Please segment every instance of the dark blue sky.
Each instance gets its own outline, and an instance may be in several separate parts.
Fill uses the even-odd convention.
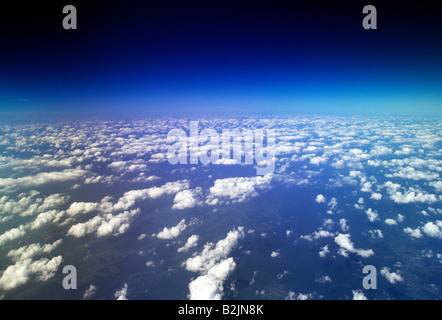
[[[85,114],[102,113],[134,117],[154,115],[311,113],[348,113],[352,114],[387,113],[442,114],[442,26],[439,9],[430,3],[389,1],[389,5],[375,2],[287,1],[180,1],[113,2],[53,1],[45,6],[19,1],[2,5],[0,17],[0,112],[68,112]],[[67,4],[76,5],[78,12],[78,30],[63,30],[62,25],[62,7]],[[374,4],[378,11],[378,30],[363,30],[362,25],[364,4]]]

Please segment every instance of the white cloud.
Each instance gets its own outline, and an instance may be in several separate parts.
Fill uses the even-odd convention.
[[[115,292],[114,297],[115,295],[116,300],[128,300],[127,297],[128,286],[127,283],[125,283],[122,289]]]
[[[438,181],[433,181],[428,184],[433,187],[434,187],[437,192],[442,192],[442,181],[440,180]]]
[[[326,201],[325,197],[321,194],[318,194],[315,200],[317,203],[324,203]]]
[[[244,177],[239,177],[220,179],[215,180],[214,184],[209,190],[210,194],[207,198],[206,203],[210,205],[218,204],[221,199],[225,198],[233,201],[234,202],[240,202],[244,201],[250,197],[256,197],[258,194],[256,189],[263,189],[269,187],[270,183],[272,179],[272,175],[264,175],[266,176]]]
[[[403,280],[402,276],[395,272],[390,272],[390,269],[386,267],[385,267],[381,269],[380,274],[386,278],[390,283],[394,284],[398,282],[402,282]]]
[[[51,244],[46,244],[42,246],[38,243],[28,245],[21,247],[18,249],[10,250],[7,255],[9,257],[15,262],[22,260],[26,260],[45,253],[48,254],[50,253],[62,243],[62,239],[60,239]]]
[[[172,209],[176,209],[180,210],[188,208],[192,208],[196,206],[196,205],[200,205],[202,203],[197,198],[201,193],[202,189],[201,188],[197,188],[194,190],[189,190],[191,189],[181,191],[176,194],[172,208]]]
[[[185,222],[185,219],[182,219],[176,226],[169,228],[165,227],[162,231],[157,234],[156,237],[160,239],[172,239],[178,237],[181,233],[183,231],[187,228],[187,226]]]
[[[34,262],[29,258],[23,260],[19,260],[16,264],[9,266],[3,273],[0,279],[0,287],[4,290],[10,290],[15,288],[26,283],[31,277],[38,281],[46,281],[53,277],[57,273],[58,268],[62,261],[62,256],[58,256],[51,259],[43,258]]]
[[[310,159],[310,164],[316,165],[319,166],[319,165],[327,162],[327,158],[318,156],[316,157],[314,157]]]
[[[427,236],[431,237],[438,238],[442,239],[442,221],[437,220],[436,223],[430,222],[426,223],[422,229],[422,230]]]
[[[341,228],[341,229],[343,232],[347,232],[350,229],[347,224],[347,220],[342,218],[339,220],[339,224]]]
[[[128,229],[133,218],[140,213],[139,209],[129,211],[125,211],[122,213],[116,215],[110,214],[104,214],[98,215],[91,219],[83,223],[79,223],[72,226],[69,228],[67,235],[73,236],[78,238],[86,235],[92,233],[96,232],[97,236],[100,237],[110,235],[114,235],[116,236],[125,233]]]
[[[374,229],[376,230],[369,230],[369,234],[370,233],[372,238],[382,238],[380,239],[384,238],[382,231],[378,229]]]
[[[238,227],[227,234],[226,238],[219,240],[215,246],[213,243],[207,243],[201,253],[187,260],[183,265],[187,270],[195,272],[200,272],[201,276],[194,280],[189,285],[189,297],[191,300],[210,299],[221,299],[223,295],[223,284],[227,277],[234,269],[236,265],[232,257],[227,258],[233,248],[237,245],[238,241],[244,237],[244,227]]]
[[[279,258],[281,255],[279,251],[279,250],[275,251],[272,251],[270,255],[272,258]]]
[[[66,169],[62,171],[51,172],[47,172],[39,173],[33,176],[28,176],[17,178],[0,178],[0,190],[3,192],[11,192],[16,190],[20,190],[26,188],[32,188],[47,184],[64,182],[73,180],[77,180],[85,176],[88,172],[79,168],[73,169]]]
[[[319,251],[319,256],[322,258],[326,257],[327,254],[330,253],[328,246],[327,244],[326,246],[322,247],[320,253]]]
[[[197,235],[193,235],[189,237],[185,245],[177,250],[177,252],[186,252],[190,249],[197,246],[198,244],[199,236]]]
[[[363,292],[361,291],[363,290],[352,290],[353,296],[353,300],[367,300],[367,299]]]
[[[372,193],[370,198],[376,200],[381,200],[382,198],[382,194],[373,192],[374,193]]]
[[[22,225],[19,226],[19,227],[11,229],[7,231],[0,235],[0,245],[2,246],[9,241],[18,239],[26,234],[25,227]]]
[[[385,222],[386,224],[391,226],[393,225],[397,225],[397,221],[393,219],[389,218],[385,220]]]
[[[378,145],[370,151],[370,154],[377,156],[390,154],[394,151],[392,149],[385,146],[382,146]]]
[[[410,235],[410,237],[417,238],[422,238],[423,236],[420,230],[421,229],[413,229],[408,227],[403,229],[404,232]]]
[[[367,211],[366,209],[366,213],[370,222],[374,222],[378,219],[378,215],[377,211],[373,211],[370,207]]]
[[[69,208],[66,212],[68,215],[73,216],[80,214],[84,214],[89,213],[95,211],[99,209],[99,203],[89,202],[75,202],[71,204]]]
[[[349,234],[339,234],[334,239],[336,243],[340,246],[340,254],[344,256],[347,256],[347,252],[348,252],[354,253],[362,257],[369,257],[374,254],[373,250],[371,249],[368,250],[358,249],[355,248],[353,243],[352,242]]]
[[[223,295],[223,284],[231,272],[235,269],[236,265],[232,257],[223,260],[215,265],[209,269],[207,273],[201,276],[189,283],[189,292],[190,290],[189,299],[192,300],[221,300]]]
[[[337,199],[334,197],[332,197],[332,198],[328,204],[329,210],[326,212],[329,214],[333,214],[334,211],[338,204]]]
[[[128,191],[115,203],[110,202],[110,197],[103,198],[100,203],[74,203],[68,210],[71,215],[90,212],[96,210],[100,210],[100,214],[83,223],[72,225],[67,234],[78,238],[88,234],[96,232],[97,236],[118,235],[125,233],[128,229],[135,216],[140,213],[140,209],[135,209],[117,214],[112,213],[129,209],[134,206],[137,202],[149,198],[157,198],[163,195],[177,193],[189,187],[188,181],[182,180],[183,181],[169,182],[160,187],[153,187],[146,189]]]
[[[96,291],[97,288],[93,285],[91,284],[87,290],[85,292],[83,296],[83,299],[88,299],[95,295]]]

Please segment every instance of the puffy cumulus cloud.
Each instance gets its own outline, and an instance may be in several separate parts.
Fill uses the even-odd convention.
[[[84,214],[89,213],[95,211],[99,209],[99,203],[91,202],[75,202],[70,205],[70,206],[66,213],[71,216],[75,216],[79,214]]]
[[[322,164],[327,162],[327,158],[325,157],[317,156],[310,159],[310,164],[318,166]]]
[[[373,255],[374,253],[372,249],[367,250],[361,249],[356,249],[354,246],[353,242],[352,242],[349,234],[339,234],[334,239],[336,243],[340,246],[340,250],[339,253],[344,256],[346,257],[348,256],[348,252],[354,253],[362,257],[369,257]]]
[[[96,235],[99,237],[110,235],[114,235],[116,236],[125,233],[128,229],[133,218],[140,213],[140,209],[134,209],[136,210],[125,211],[122,213],[116,215],[110,214],[102,214],[97,216],[83,223],[79,223],[71,226],[66,235],[73,236],[79,238],[92,233],[96,232]]]
[[[201,253],[185,261],[183,265],[187,270],[200,273],[200,276],[189,284],[189,297],[191,300],[202,299],[221,299],[223,295],[223,285],[229,274],[234,271],[236,264],[232,257],[228,257],[232,249],[237,245],[238,241],[245,236],[243,227],[238,227],[227,234],[226,238],[220,240],[215,244],[211,243],[207,243]]]
[[[390,199],[397,203],[402,204],[413,203],[418,202],[431,204],[441,200],[433,194],[430,194],[412,187],[407,190],[404,190],[404,192],[399,191],[401,185],[390,182],[392,181],[387,181],[384,185],[387,189]]]
[[[385,146],[377,145],[379,146],[375,146],[370,152],[371,155],[378,156],[390,154],[394,151],[392,149]]]
[[[438,179],[439,178],[439,174],[437,172],[425,171],[416,170],[416,169],[410,166],[407,167],[398,169],[399,170],[393,173],[389,173],[385,174],[385,177],[390,178],[400,178],[404,179],[417,181],[420,180],[425,180],[429,181]]]
[[[319,256],[322,258],[326,258],[324,257],[328,256],[326,255],[330,253],[328,245],[327,245],[323,247],[322,246],[320,253],[319,251]]]
[[[321,230],[321,229],[317,231],[316,231],[309,235],[301,235],[300,238],[306,240],[310,241],[317,240],[322,238],[333,237],[334,235],[335,234],[331,232],[326,230]]]
[[[32,259],[28,258],[19,261],[13,265],[9,266],[3,273],[0,279],[0,288],[4,290],[10,290],[15,288],[26,283],[31,277],[38,281],[46,281],[53,277],[56,273],[62,261],[62,256],[58,256],[51,259],[45,258],[32,262]]]
[[[100,237],[110,235],[119,235],[125,233],[128,229],[133,218],[141,212],[138,208],[134,210],[128,211],[115,215],[111,214],[106,214],[102,216],[102,220],[100,225],[97,229],[97,236]]]
[[[269,187],[270,183],[272,179],[272,175],[264,175],[266,176],[244,177],[239,177],[220,179],[215,180],[214,185],[209,189],[210,193],[206,200],[206,204],[212,205],[221,204],[220,199],[226,199],[230,200],[234,202],[241,202],[245,200],[250,197],[254,197],[258,195],[257,189],[263,189]]]
[[[382,231],[378,229],[374,229],[376,230],[369,230],[369,232],[372,238],[377,239],[375,238],[380,238],[380,239],[384,238]]]
[[[189,182],[185,180],[182,181],[169,182],[159,187],[152,187],[147,189],[133,190],[124,193],[115,203],[111,202],[111,198],[107,197],[103,198],[100,203],[86,202],[79,202],[73,203],[67,211],[68,214],[72,216],[89,213],[95,211],[100,211],[98,215],[83,223],[79,223],[71,226],[67,234],[78,238],[88,234],[96,232],[97,236],[118,235],[125,233],[128,229],[135,216],[140,213],[140,209],[134,209],[130,210],[137,202],[150,198],[154,199],[164,195],[168,195],[180,192],[180,191],[189,187]],[[122,213],[116,213],[123,211]]]
[[[31,273],[36,274],[37,278],[36,279],[40,281],[46,281],[53,277],[57,271],[60,264],[61,264],[62,260],[62,256],[60,254],[59,256],[52,258],[53,259],[44,258],[34,262],[29,266],[29,269]]]
[[[219,260],[227,258],[233,248],[237,245],[238,241],[244,237],[244,227],[239,227],[231,231],[227,234],[226,238],[218,241],[215,246],[213,243],[208,243],[205,245],[203,250],[200,254],[188,259],[184,264],[184,265],[187,270],[195,272],[207,270],[217,263]]]
[[[442,181],[440,180],[438,181],[434,181],[429,183],[430,186],[434,187],[437,192],[442,192]]]
[[[370,199],[379,200],[383,199],[382,198],[382,194],[373,192],[370,197]]]
[[[342,218],[339,220],[339,224],[341,228],[341,229],[343,232],[347,232],[350,229],[347,224],[347,220]]]
[[[337,199],[334,197],[332,197],[332,198],[328,204],[327,204],[329,208],[329,210],[327,210],[328,215],[329,214],[333,214],[338,205]]]
[[[30,216],[47,211],[58,208],[63,205],[69,200],[69,196],[62,194],[53,194],[46,197],[39,197],[40,192],[33,190],[27,193],[25,192],[19,194],[17,197],[18,200],[10,199],[4,195],[0,199],[0,214],[11,214],[13,215],[18,214],[22,217]]]
[[[45,254],[49,254],[62,243],[62,239],[60,239],[51,244],[46,244],[42,246],[38,243],[28,245],[21,247],[18,249],[10,250],[7,255],[9,257],[15,262],[32,258],[39,255]]]
[[[95,295],[97,288],[93,285],[91,284],[87,290],[85,292],[83,296],[83,298],[84,300],[89,299]]]
[[[231,257],[220,262],[209,269],[207,273],[197,278],[193,281],[189,283],[189,300],[221,300],[223,295],[223,286],[224,282],[230,274],[235,270],[236,264],[234,260]]]
[[[315,200],[317,203],[324,203],[326,201],[325,197],[321,194],[318,194]]]
[[[422,228],[423,233],[430,237],[438,238],[442,239],[442,221],[437,220],[436,223],[430,222],[426,223]]]
[[[363,290],[352,290],[353,296],[353,300],[368,300],[362,291]]]
[[[21,190],[27,188],[32,188],[48,184],[58,183],[70,181],[77,180],[86,176],[89,172],[78,167],[74,169],[66,169],[62,171],[50,172],[45,172],[39,173],[33,176],[28,176],[16,178],[0,178],[0,190],[3,192],[12,192],[17,190]]]
[[[35,230],[49,223],[58,223],[64,217],[65,213],[65,211],[53,210],[47,212],[41,213],[32,221],[28,224],[25,226],[30,228],[31,230]]]
[[[185,224],[185,219],[183,219],[175,226],[170,228],[164,227],[164,229],[156,235],[157,238],[162,239],[172,239],[178,237],[187,227],[186,222]]]
[[[281,257],[281,254],[279,250],[275,250],[277,251],[272,251],[270,255],[272,258],[277,258]]]
[[[412,153],[413,151],[414,150],[409,147],[404,147],[400,150],[395,151],[395,154],[398,155],[408,155]]]
[[[376,222],[374,221],[378,220],[378,214],[376,210],[374,212],[370,207],[369,209],[365,211],[370,222]]]
[[[25,227],[22,225],[19,226],[19,227],[11,229],[7,231],[0,235],[0,245],[2,246],[6,243],[10,241],[15,240],[19,238],[24,236],[26,234]]]
[[[175,182],[169,182],[159,187],[154,187],[146,189],[132,190],[125,192],[123,196],[119,198],[117,202],[112,203],[110,197],[103,198],[100,203],[92,202],[74,202],[66,212],[67,214],[72,216],[89,213],[94,211],[109,212],[114,212],[129,209],[135,205],[137,201],[141,201],[150,198],[157,198],[165,194],[171,194],[176,193],[189,186],[188,181],[179,181]]]
[[[389,218],[385,220],[385,222],[386,224],[391,226],[393,225],[397,225],[397,221],[393,219]]]
[[[193,235],[189,237],[185,245],[177,250],[177,252],[186,252],[190,249],[197,246],[198,244],[199,236],[197,235]]]
[[[423,236],[420,229],[413,229],[409,227],[405,228],[402,230],[410,236],[410,237],[414,238],[418,238],[418,239],[423,237]]]
[[[181,191],[181,190],[188,189],[189,187],[189,182],[186,180],[179,180],[181,181],[171,182],[165,183],[163,186],[159,187],[153,187],[145,190],[149,198],[155,199],[164,195],[168,195],[175,194]]]
[[[174,199],[174,203],[172,207],[172,209],[182,210],[183,209],[192,208],[198,205],[202,204],[202,203],[198,198],[198,197],[201,193],[202,189],[198,187],[194,190],[189,190],[191,189],[181,191],[177,193]]]
[[[397,272],[390,272],[390,269],[386,267],[385,267],[381,269],[380,274],[386,278],[391,284],[394,284],[398,282],[403,282],[404,280],[401,275]]]
[[[372,193],[373,192],[372,189],[373,184],[369,181],[364,181],[366,182],[362,182],[361,191],[364,192]]]
[[[114,295],[117,301],[118,300],[128,300],[127,297],[128,286],[127,283],[125,283],[122,289],[116,291]]]

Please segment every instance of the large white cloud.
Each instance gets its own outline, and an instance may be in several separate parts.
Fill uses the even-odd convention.
[[[128,300],[127,297],[128,286],[127,283],[125,283],[122,289],[116,291],[114,295],[117,301],[118,300]]]
[[[403,282],[404,280],[400,274],[396,272],[390,272],[390,269],[386,267],[385,267],[381,269],[380,274],[386,278],[390,283],[394,284],[398,282]]]
[[[198,197],[201,193],[202,189],[198,187],[194,190],[189,190],[191,189],[181,191],[176,194],[172,208],[173,209],[181,210],[183,209],[192,208],[198,205],[202,204],[202,203],[198,198]]]
[[[164,229],[156,235],[157,238],[162,239],[172,239],[178,237],[187,227],[186,222],[185,224],[185,219],[183,219],[175,226],[170,228],[164,227]]]
[[[224,282],[230,274],[235,269],[236,265],[234,260],[230,257],[216,264],[209,269],[208,272],[189,283],[189,300],[221,300],[223,293],[223,284]]]
[[[177,250],[177,252],[186,252],[190,249],[197,246],[198,244],[199,236],[197,235],[193,235],[189,237],[185,245]]]
[[[3,273],[0,279],[0,288],[4,290],[10,290],[26,283],[31,277],[38,281],[47,281],[55,275],[62,261],[62,256],[60,255],[51,259],[45,258],[32,262],[31,258],[27,258],[23,260],[19,260],[16,264],[9,266]]]
[[[436,223],[430,222],[426,223],[422,228],[422,230],[427,236],[437,238],[441,238],[442,240],[442,221],[437,220]]]
[[[254,197],[258,195],[257,190],[258,189],[268,188],[272,179],[272,175],[264,175],[266,176],[244,177],[239,177],[220,179],[215,180],[214,185],[209,190],[210,194],[207,198],[206,203],[210,205],[217,204],[223,199],[227,199],[236,202],[241,202],[251,197]]]
[[[318,194],[315,200],[317,203],[324,203],[326,201],[325,197],[321,194]]]
[[[204,246],[204,250],[195,256],[188,259],[182,264],[187,270],[200,273],[200,276],[189,284],[189,297],[191,300],[214,299],[221,299],[223,295],[223,285],[228,276],[235,268],[236,264],[232,257],[228,257],[232,249],[237,245],[238,241],[245,236],[243,227],[238,227],[227,234],[226,238],[219,240],[216,244],[208,243]]]
[[[80,168],[76,168],[74,169],[66,169],[62,171],[49,172],[45,172],[39,173],[33,176],[28,176],[16,178],[0,178],[0,190],[4,192],[11,192],[16,190],[20,190],[26,188],[34,188],[42,185],[54,183],[59,183],[68,181],[77,180],[85,176],[88,172]]]
[[[337,234],[339,235],[335,237],[335,241],[340,247],[341,248],[339,253],[344,256],[348,256],[348,252],[354,253],[364,258],[372,256],[375,252],[371,249],[367,250],[361,249],[356,249],[354,246],[353,242],[352,242],[349,234]]]
[[[2,245],[3,246],[6,242],[14,240],[19,238],[25,235],[26,234],[25,227],[22,225],[18,226],[20,227],[14,228],[13,228],[7,231],[0,235],[0,245]]]

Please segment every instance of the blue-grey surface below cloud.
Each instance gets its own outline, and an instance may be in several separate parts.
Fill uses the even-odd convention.
[[[177,119],[156,119],[128,122],[91,122],[13,125],[0,125],[0,297],[4,299],[442,299],[442,193],[442,123],[438,118],[328,117],[309,117],[217,118],[197,119],[203,127],[216,129],[276,129],[276,164],[274,172],[261,176],[256,175],[256,165],[235,164],[227,161],[216,164],[171,164],[167,161],[168,131],[178,128],[188,131],[189,121]],[[377,268],[377,290],[363,289],[363,269],[367,264]],[[66,264],[77,268],[77,290],[65,290],[62,285]]]

